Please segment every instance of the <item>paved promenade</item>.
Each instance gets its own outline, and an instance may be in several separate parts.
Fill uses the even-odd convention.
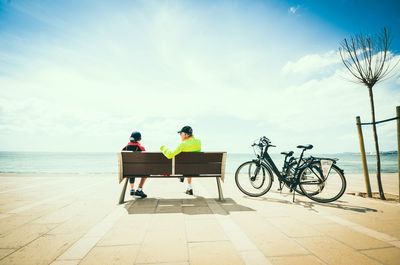
[[[240,193],[235,186],[232,175],[228,175],[223,186],[226,201],[222,203],[212,199],[217,197],[216,182],[212,179],[194,179],[194,197],[183,194],[185,186],[175,179],[149,179],[144,189],[150,197],[143,200],[133,200],[127,195],[127,204],[117,205],[121,186],[117,184],[117,175],[53,175],[1,174],[0,181],[0,264],[51,264],[55,265],[90,264],[164,264],[191,264],[195,265],[214,264],[222,265],[247,264],[251,265],[264,264],[308,264],[400,264],[400,204],[346,195],[336,202],[328,204],[317,204],[299,195],[293,204],[291,194],[277,192],[276,182],[268,194],[258,198],[249,198]]]

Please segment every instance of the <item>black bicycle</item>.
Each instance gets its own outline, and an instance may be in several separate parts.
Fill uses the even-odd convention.
[[[241,191],[248,196],[257,197],[266,194],[270,189],[274,180],[274,174],[278,177],[279,183],[279,189],[282,190],[283,185],[287,186],[293,194],[293,200],[294,202],[296,192],[303,195],[317,202],[326,203],[334,201],[338,199],[344,194],[346,187],[346,181],[343,170],[336,165],[337,159],[315,157],[311,156],[306,158],[304,156],[304,152],[313,148],[313,145],[300,145],[296,147],[303,150],[297,160],[293,155],[293,151],[280,153],[285,155],[282,171],[279,171],[274,162],[268,153],[269,147],[277,147],[272,145],[270,140],[264,136],[257,142],[252,145],[253,148],[258,147],[259,153],[255,152],[257,158],[244,163],[237,168],[235,175],[236,184]]]

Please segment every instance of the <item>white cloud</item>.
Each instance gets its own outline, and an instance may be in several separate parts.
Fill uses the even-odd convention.
[[[298,60],[294,62],[290,61],[284,65],[283,69],[282,69],[284,73],[288,75],[293,74],[302,74],[311,75],[320,73],[332,69],[331,66],[337,68],[337,64],[341,64],[341,60],[339,54],[334,51],[330,51],[324,54],[309,54],[302,57]]]
[[[370,105],[368,92],[365,86],[347,81],[353,79],[341,62],[338,54],[332,51],[324,54],[317,54],[305,55],[297,61],[287,63],[282,70],[285,76],[291,79],[291,85],[285,90],[293,111],[298,108],[299,112],[293,115],[294,122],[291,126],[300,133],[310,133],[317,142],[323,143],[323,139],[328,139],[332,142],[336,142],[340,146],[336,151],[347,150],[358,151],[357,141],[354,122],[356,116],[360,115],[363,121],[370,121]],[[395,106],[400,105],[400,91],[395,77],[374,86],[374,90],[376,114],[378,120],[392,117],[395,110]],[[396,138],[393,131],[387,129],[393,126],[384,124],[384,126],[379,126],[380,143],[382,150],[394,150],[396,145]],[[366,126],[366,145],[368,150],[373,151],[372,139],[369,135],[370,128]],[[312,126],[311,130],[302,128],[303,121],[308,119],[312,116],[312,121],[307,122]],[[400,56],[398,55],[393,58],[395,62]]]
[[[291,6],[288,10],[289,13],[296,14],[298,11],[300,7],[301,6]]]
[[[250,59],[239,67],[237,82],[230,82],[224,71],[219,73],[215,67],[212,74],[207,76],[208,62],[191,55],[191,65],[185,64],[185,58],[177,57],[178,65],[170,64],[169,72],[176,78],[178,73],[183,77],[174,82],[165,75],[165,80],[154,79],[149,76],[130,78],[111,71],[107,76],[108,69],[102,70],[100,61],[90,68],[92,61],[84,62],[77,72],[73,61],[62,65],[43,62],[33,72],[22,79],[0,79],[2,86],[10,89],[0,91],[2,97],[0,117],[1,137],[0,146],[4,149],[15,149],[16,141],[25,141],[30,144],[18,146],[35,150],[88,150],[96,151],[117,150],[125,143],[131,130],[138,129],[144,133],[144,143],[149,150],[157,150],[161,144],[175,145],[177,139],[175,131],[185,124],[193,125],[208,149],[227,150],[231,152],[246,152],[250,142],[260,135],[268,135],[281,149],[292,149],[295,145],[308,142],[315,144],[317,152],[358,151],[354,122],[355,116],[361,115],[364,120],[369,120],[369,98],[365,87],[342,80],[346,73],[342,65],[337,63],[333,51],[328,53],[307,55],[296,62],[286,64],[285,79],[292,79],[288,72],[301,70],[305,78],[297,82],[284,82],[276,86],[268,86],[264,79],[246,79],[253,74],[253,63],[262,68],[261,62]],[[392,116],[395,106],[400,104],[400,92],[392,89],[398,80],[392,79],[384,83],[378,84],[375,90],[377,114],[382,119]],[[383,150],[392,150],[396,141],[386,137],[381,140]],[[234,73],[234,69],[226,65],[227,73]],[[277,79],[269,74],[266,78]],[[318,76],[321,71],[328,74]],[[311,62],[320,66],[315,68]]]
[[[308,54],[296,61],[285,62],[282,50],[294,50],[300,54],[301,48],[284,41],[288,47],[279,47],[274,42],[258,45],[261,34],[272,36],[243,22],[232,28],[238,17],[230,16],[232,21],[206,23],[210,17],[208,13],[191,12],[181,7],[165,8],[157,6],[105,13],[101,20],[89,20],[72,29],[65,21],[54,26],[65,34],[62,40],[57,39],[56,44],[45,38],[32,40],[22,54],[5,54],[4,59],[17,67],[0,76],[0,150],[76,150],[107,151],[118,150],[127,140],[131,130],[135,129],[143,131],[143,142],[149,150],[157,150],[160,144],[174,145],[178,140],[176,132],[182,125],[191,124],[208,150],[226,150],[230,152],[248,152],[250,142],[260,135],[268,135],[281,149],[291,149],[297,144],[310,142],[316,145],[317,152],[358,151],[353,118],[360,113],[367,119],[369,113],[368,96],[365,88],[345,81],[341,78],[343,71],[339,56],[333,51],[321,54]],[[384,117],[392,112],[400,97],[398,91],[393,91],[392,87],[395,81],[391,80],[386,83],[382,83],[376,91],[378,116]],[[390,147],[392,143],[382,139],[382,144]]]

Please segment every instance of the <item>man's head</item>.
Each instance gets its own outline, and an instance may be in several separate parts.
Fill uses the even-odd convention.
[[[135,132],[132,132],[130,139],[131,142],[137,141],[136,142],[141,140],[141,133],[137,131],[133,131]]]
[[[185,126],[179,131],[177,132],[180,134],[181,140],[185,140],[193,136],[193,129],[189,126]]]

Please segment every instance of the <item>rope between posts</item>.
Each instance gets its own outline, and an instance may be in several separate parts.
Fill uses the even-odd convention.
[[[376,125],[377,124],[382,123],[394,120],[400,119],[400,117],[396,117],[388,119],[375,122]],[[373,125],[374,123],[372,122],[368,123],[357,123],[357,125]]]

